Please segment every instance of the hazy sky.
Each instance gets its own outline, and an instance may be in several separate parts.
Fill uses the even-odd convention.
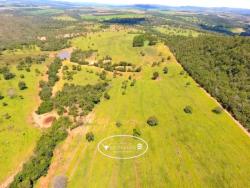
[[[94,2],[106,4],[139,4],[137,3],[144,4],[158,4],[174,6],[183,6],[187,5],[196,6],[215,7],[229,7],[242,8],[246,8],[250,9],[250,0],[63,0],[66,1],[87,2]]]

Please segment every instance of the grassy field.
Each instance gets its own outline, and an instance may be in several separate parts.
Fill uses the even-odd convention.
[[[40,130],[34,127],[31,116],[32,112],[37,109],[38,93],[38,83],[42,76],[35,73],[35,69],[39,70],[43,73],[45,73],[46,65],[32,65],[31,72],[21,71],[17,71],[15,67],[15,62],[11,61],[12,65],[10,71],[16,74],[15,78],[7,81],[3,79],[2,74],[0,77],[0,90],[5,98],[2,100],[0,100],[0,169],[1,167],[0,176],[0,183],[19,168],[21,163],[28,158],[31,153],[40,134]],[[18,87],[18,82],[22,80],[28,85],[28,89],[20,91]],[[12,100],[7,94],[10,89],[13,89],[16,96]],[[25,75],[24,79],[19,78],[21,74]],[[6,119],[6,114],[9,114],[10,119]],[[7,103],[7,106],[3,106],[3,103]],[[20,98],[21,95],[23,99]]]
[[[131,76],[137,80],[135,86],[131,87],[127,74],[121,77],[113,78],[111,82],[111,87],[108,93],[112,96],[110,100],[104,100],[97,106],[92,114],[92,121],[83,127],[83,131],[70,136],[66,142],[61,144],[58,148],[52,164],[53,168],[53,175],[67,174],[69,182],[68,187],[72,188],[85,187],[250,187],[250,181],[248,177],[250,173],[249,161],[250,155],[250,139],[225,112],[219,115],[212,112],[212,109],[218,106],[187,74],[179,74],[184,71],[181,66],[177,64],[174,58],[155,67],[151,67],[148,62],[136,54],[141,50],[145,50],[149,47],[133,50],[130,46],[132,36],[122,33],[103,33],[101,37],[92,37],[93,42],[101,54],[110,55],[118,59],[134,59],[134,62],[143,64],[143,71]],[[149,149],[145,155],[139,158],[130,160],[116,160],[105,157],[97,151],[97,143],[107,136],[119,134],[132,134],[134,128],[140,129],[142,138],[148,142]],[[156,45],[154,54],[160,54],[165,57],[172,56],[168,49],[162,45]],[[91,39],[83,40],[82,38],[74,40],[74,45],[86,49]],[[149,127],[146,123],[148,117],[155,115],[159,121],[159,125],[155,127]],[[86,142],[84,133],[91,130],[95,135],[95,141],[91,143]],[[129,82],[124,96],[122,94],[122,83],[125,79]],[[151,80],[153,71],[157,71],[161,74],[158,80]],[[183,110],[189,104],[193,109],[193,114],[186,114]],[[163,74],[162,70],[166,65],[169,70],[169,74]],[[123,125],[118,128],[115,124],[119,120]],[[47,181],[52,185],[53,176]],[[37,187],[43,187],[38,182]],[[109,43],[112,38],[113,43]]]
[[[85,37],[80,37],[72,40],[72,44],[77,47],[83,50],[90,50],[88,49],[98,50],[99,55],[96,59],[100,59],[108,55],[112,57],[113,62],[116,63],[121,61],[125,61],[130,62],[136,65],[148,64],[154,61],[159,61],[161,57],[160,57],[158,52],[156,48],[150,46],[146,46],[143,48],[133,48],[132,44],[135,34],[127,34],[128,31],[121,30],[116,32],[111,31],[107,32],[101,32],[90,34]],[[140,52],[144,52],[146,55],[141,57]]]
[[[118,18],[141,18],[145,17],[145,15],[135,14],[116,14],[104,15],[100,15],[86,14],[82,14],[81,17],[82,19],[87,20],[95,20],[102,21]]]
[[[70,16],[66,15],[59,15],[61,16],[57,16],[53,17],[53,19],[63,21],[76,21],[76,19]]]
[[[174,27],[164,26],[166,27],[157,27],[155,28],[156,30],[168,35],[186,36],[191,36],[196,37],[203,33],[201,33],[197,31],[189,29],[186,29]]]

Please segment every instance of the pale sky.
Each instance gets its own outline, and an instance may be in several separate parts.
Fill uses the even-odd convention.
[[[241,8],[245,8],[250,9],[250,0],[63,0],[65,1],[86,2],[95,2],[105,4],[157,4],[173,6],[187,6],[185,5],[192,6],[211,7],[226,7]]]

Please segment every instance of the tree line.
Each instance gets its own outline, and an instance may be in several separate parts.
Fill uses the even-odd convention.
[[[244,37],[217,36],[213,35],[203,35],[195,38],[191,37],[173,36],[164,36],[165,43],[169,46],[179,62],[180,62],[188,73],[203,87],[222,104],[224,108],[231,112],[235,118],[241,122],[250,131],[250,50],[250,38]]]

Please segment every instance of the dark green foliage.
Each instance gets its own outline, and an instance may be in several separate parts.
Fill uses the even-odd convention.
[[[136,81],[134,78],[130,85],[131,86],[133,87],[134,85],[135,87]]]
[[[110,99],[110,95],[106,92],[104,94],[104,98],[108,100]]]
[[[240,121],[244,126],[250,129],[250,78],[250,50],[250,38],[244,37],[208,36],[204,35],[195,38],[187,37],[166,37],[166,44],[169,46],[176,56],[177,60],[181,63],[187,72],[203,87],[222,104],[223,107],[232,113],[234,117]]]
[[[108,74],[104,71],[102,71],[99,76],[101,80],[106,80],[106,75]]]
[[[3,115],[5,119],[10,119],[12,117],[7,113]]]
[[[86,139],[89,143],[90,142],[94,141],[94,134],[92,132],[88,132],[86,135]]]
[[[168,68],[166,67],[163,68],[163,73],[166,74],[168,73]]]
[[[216,114],[221,114],[223,111],[224,110],[220,107],[214,107],[216,108],[212,109],[212,113],[213,112]]]
[[[14,188],[33,187],[35,183],[41,176],[46,175],[47,172],[51,162],[51,160],[53,156],[53,152],[58,143],[59,143],[64,140],[67,136],[67,128],[71,128],[72,124],[69,119],[70,118],[62,117],[57,120],[53,122],[52,127],[48,128],[43,134],[38,141],[36,147],[34,151],[34,155],[24,164],[22,170],[15,176],[14,181],[10,184],[9,188]]]
[[[72,85],[66,84],[65,84],[62,90],[58,92],[53,100],[56,108],[60,108],[64,107],[64,109],[72,108],[74,106],[78,106],[77,115],[87,115],[94,108],[95,104],[99,103],[104,91],[105,91],[107,84],[105,83],[98,83],[100,84],[92,85],[81,86],[70,84]]]
[[[53,109],[53,102],[50,100],[45,100],[47,101],[43,101],[38,108],[39,109],[35,112],[38,114],[44,114],[52,111]]]
[[[122,124],[119,120],[118,122],[117,120],[116,125],[118,128],[122,126]]]
[[[147,123],[149,126],[154,126],[158,125],[158,119],[154,116],[152,116],[148,118]]]
[[[4,99],[4,97],[2,93],[0,91],[0,100]]]
[[[133,47],[140,47],[144,46],[144,41],[145,39],[143,35],[137,35],[139,36],[135,36],[133,40]]]
[[[8,67],[4,67],[0,68],[0,74],[2,74],[5,80],[9,80],[15,77],[15,74],[11,73]]]
[[[24,90],[28,88],[25,82],[21,81],[18,83],[18,86],[20,90]]]
[[[79,63],[80,64],[84,64],[86,58],[90,57],[95,51],[92,50],[84,51],[80,49],[75,49],[71,54],[71,62]]]
[[[158,72],[154,72],[152,78],[152,80],[156,80],[159,76],[159,73]]]
[[[140,129],[136,128],[134,128],[133,131],[133,136],[139,137],[140,135],[141,137],[141,133]]]
[[[192,114],[193,109],[192,108],[191,106],[187,106],[183,109],[185,113]]]
[[[54,38],[51,38],[45,41],[41,41],[37,42],[37,44],[41,49],[43,51],[55,51],[70,47],[70,45],[67,39],[62,39],[64,38],[57,39],[53,37]]]
[[[52,88],[47,85],[43,85],[43,86],[40,92],[39,91],[39,95],[42,101],[43,100],[46,101],[44,100],[49,100],[52,95]]]
[[[57,74],[62,65],[62,60],[58,58],[55,58],[54,62],[50,64],[48,72],[48,77],[49,81],[48,82],[49,86],[54,86],[57,81],[59,81],[59,76],[58,78]]]

